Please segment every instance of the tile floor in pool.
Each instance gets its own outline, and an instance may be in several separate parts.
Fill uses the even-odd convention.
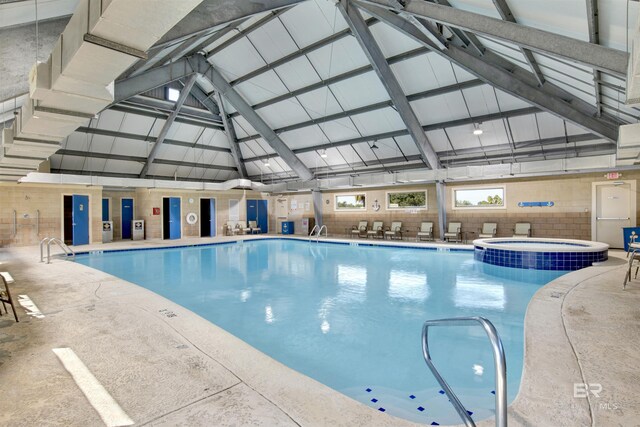
[[[17,282],[11,287],[15,296],[26,295],[45,317],[38,318],[19,307],[20,324],[7,315],[0,316],[0,425],[107,425],[100,417],[54,352],[53,348],[70,348],[135,425],[363,425],[398,426],[414,424],[385,415],[374,403],[370,408],[292,371],[188,311],[144,289],[74,263],[58,260],[49,265],[38,263],[38,248],[0,249],[0,271],[10,270]],[[621,290],[625,266],[617,253],[605,265],[571,274],[544,288],[532,299],[527,318],[527,357],[521,393],[510,408],[510,425],[636,425],[640,412],[640,280],[634,280],[625,292]],[[598,397],[574,397],[574,385],[584,382],[603,386]],[[154,241],[120,246],[156,246],[165,242]],[[479,425],[492,425],[488,419]]]

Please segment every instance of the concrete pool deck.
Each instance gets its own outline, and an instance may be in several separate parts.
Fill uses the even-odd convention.
[[[191,312],[146,289],[76,263],[56,259],[49,265],[40,263],[38,247],[0,249],[0,271],[10,271],[16,281],[11,288],[14,299],[26,294],[44,315],[43,319],[27,315],[22,307],[18,307],[19,324],[6,314],[0,317],[0,425],[106,425],[52,350],[56,348],[70,348],[136,425],[346,425],[407,426],[415,424],[380,413],[286,367]],[[538,291],[528,307],[525,328],[525,367],[520,393],[509,409],[509,425],[638,425],[640,405],[640,280],[633,280],[623,292],[622,281],[627,268],[623,252],[611,250],[608,262],[563,276]],[[168,242],[157,240],[81,247],[77,250],[92,250],[165,246]],[[213,239],[184,239],[171,245],[194,244],[237,239],[229,237]],[[574,397],[575,384],[591,383],[589,398]],[[493,425],[489,419],[479,425]],[[423,375],[431,375],[426,366]]]

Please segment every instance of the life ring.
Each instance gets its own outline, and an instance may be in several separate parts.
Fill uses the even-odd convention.
[[[186,221],[189,225],[193,225],[198,221],[198,217],[196,213],[192,212],[191,212],[186,215]]]

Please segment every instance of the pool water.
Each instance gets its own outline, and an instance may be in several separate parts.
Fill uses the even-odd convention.
[[[423,360],[420,339],[424,320],[461,316],[484,316],[494,323],[502,339],[507,358],[509,402],[517,395],[523,364],[523,324],[526,307],[534,293],[544,284],[566,272],[525,270],[494,266],[475,261],[472,252],[444,252],[407,248],[392,248],[315,243],[286,239],[266,239],[245,242],[171,249],[112,252],[76,256],[78,262],[145,287],[193,311],[282,363],[380,411],[417,422],[446,424],[459,423],[459,418]],[[484,331],[480,327],[444,328],[429,331],[433,361],[476,420],[492,416],[494,405],[494,376],[491,349]]]

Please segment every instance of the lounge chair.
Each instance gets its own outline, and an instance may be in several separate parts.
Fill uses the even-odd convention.
[[[368,237],[379,238],[383,238],[384,236],[384,225],[382,221],[374,221],[372,227],[367,232],[367,239]]]
[[[482,239],[485,238],[492,238],[496,236],[497,230],[497,223],[483,223],[482,229],[480,231],[479,229],[478,238]]]
[[[421,222],[421,227],[418,233],[417,234],[417,240],[433,240],[433,222]]]
[[[226,225],[225,226],[225,235],[230,236],[236,234],[236,222],[234,221],[227,221]]]
[[[461,242],[461,223],[459,222],[450,222],[448,226],[447,232],[445,232],[443,237],[444,239],[445,240],[450,242],[452,238],[453,239],[457,242]]]
[[[515,225],[513,237],[520,238],[526,238],[531,237],[531,224],[529,223],[516,223]]]
[[[367,235],[368,221],[360,221],[357,227],[353,225],[351,232],[351,236],[365,237],[365,239]]]
[[[249,233],[252,234],[258,234],[261,232],[261,228],[257,226],[257,222],[255,221],[249,221],[248,223]]]
[[[392,222],[391,227],[385,231],[385,237],[389,238],[390,239],[402,239],[402,233],[401,229],[402,225],[402,222]]]
[[[6,305],[7,303],[11,306],[16,322],[19,322],[17,314],[15,309],[15,305],[12,298],[8,284],[10,283],[14,283],[12,276],[7,272],[0,272],[0,276],[4,285],[4,290],[0,289],[0,301],[1,301],[6,313],[9,314]],[[2,315],[2,312],[0,308],[0,315]]]

